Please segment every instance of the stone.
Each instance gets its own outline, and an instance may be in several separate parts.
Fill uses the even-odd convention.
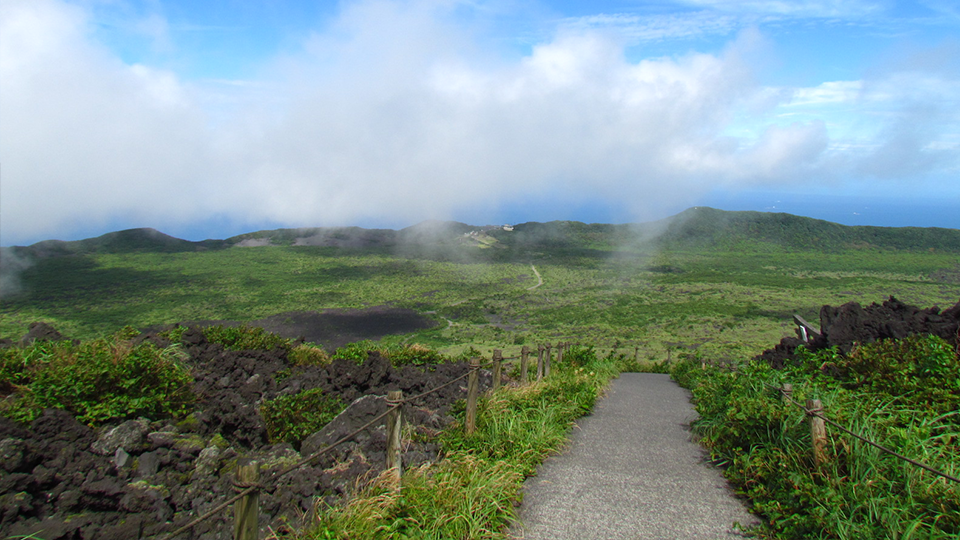
[[[114,454],[119,447],[128,452],[136,452],[145,448],[145,437],[149,430],[149,421],[143,417],[138,419],[126,421],[115,427],[102,432],[91,446],[91,451],[104,456]]]
[[[131,460],[131,456],[122,447],[116,449],[114,456],[114,464],[118,470],[124,468]]]
[[[160,461],[158,453],[154,451],[151,451],[140,455],[138,459],[138,467],[137,474],[141,477],[147,477],[155,475],[159,469]]]
[[[26,445],[23,440],[14,438],[8,438],[0,441],[0,467],[8,473],[12,473],[21,467],[24,463],[25,459]]]
[[[221,452],[219,448],[215,446],[210,446],[202,450],[194,462],[194,477],[209,476],[213,475],[217,472],[219,460]]]

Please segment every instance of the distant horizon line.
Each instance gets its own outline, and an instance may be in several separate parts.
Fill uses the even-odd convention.
[[[385,226],[341,225],[286,226],[279,224],[273,225],[228,235],[219,238],[210,236],[195,240],[186,235],[168,232],[155,226],[130,227],[114,229],[98,234],[82,235],[69,240],[51,238],[23,244],[0,245],[4,248],[27,247],[46,242],[75,242],[94,239],[108,235],[127,231],[148,230],[179,240],[196,243],[208,241],[224,241],[241,236],[261,232],[284,230],[339,229],[355,228],[366,230],[402,231],[430,222],[459,224],[474,227],[502,227],[506,225],[515,226],[531,223],[547,224],[561,222],[617,226],[650,224],[671,219],[690,211],[703,208],[725,213],[742,213],[783,214],[830,223],[846,227],[905,228],[960,230],[960,226],[955,227],[935,225],[894,225],[850,224],[819,217],[802,214],[779,209],[765,209],[761,210],[749,209],[728,210],[708,205],[695,205],[665,217],[643,221],[626,221],[618,222],[586,221],[578,219],[561,219],[518,221],[498,223],[487,223],[480,225],[454,219],[425,219],[407,226],[395,228]]]

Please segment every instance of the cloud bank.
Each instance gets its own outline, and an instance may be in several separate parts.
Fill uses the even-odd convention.
[[[622,36],[599,29],[559,25],[556,33],[521,56],[497,54],[458,3],[437,1],[396,2],[380,0],[345,3],[338,17],[305,39],[300,49],[262,66],[260,79],[234,82],[188,80],[157,66],[127,64],[95,38],[90,11],[55,0],[9,0],[0,5],[0,160],[0,242],[10,244],[71,235],[70,230],[117,223],[160,228],[212,219],[241,223],[277,223],[293,226],[345,225],[369,222],[411,224],[427,218],[448,219],[469,211],[550,200],[604,199],[640,220],[658,207],[691,204],[718,186],[737,188],[837,176],[840,170],[886,175],[887,165],[862,160],[879,154],[922,173],[944,166],[944,157],[930,146],[939,136],[934,128],[899,129],[907,118],[934,122],[935,115],[912,102],[907,115],[895,110],[861,155],[838,156],[827,123],[814,117],[794,121],[776,116],[779,109],[804,99],[862,100],[857,82],[795,92],[765,88],[757,78],[766,43],[757,30],[742,31],[721,53],[627,61]],[[938,99],[944,91],[940,77],[931,84]],[[896,86],[876,83],[874,97]],[[908,155],[890,154],[885,143]],[[735,129],[746,120],[755,129]]]

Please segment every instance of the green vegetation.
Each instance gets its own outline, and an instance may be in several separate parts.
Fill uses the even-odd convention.
[[[767,520],[762,536],[780,539],[821,538],[854,539],[955,539],[960,533],[960,486],[907,463],[828,426],[827,462],[818,466],[813,462],[810,429],[803,410],[782,401],[777,389],[787,382],[793,385],[793,400],[803,404],[807,398],[821,399],[827,417],[880,444],[954,476],[960,476],[956,457],[960,451],[960,387],[956,375],[960,370],[960,358],[944,340],[930,336],[917,336],[898,341],[890,340],[859,347],[846,357],[833,350],[804,354],[800,363],[778,371],[756,361],[740,366],[739,372],[713,367],[701,371],[699,362],[684,362],[674,368],[675,379],[692,389],[700,417],[694,425],[715,460],[723,465],[725,476],[752,501],[753,509]]]
[[[317,388],[294,394],[280,396],[272,400],[266,401],[261,405],[260,412],[265,424],[269,438],[272,443],[287,442],[298,448],[303,439],[321,429],[347,406],[339,398],[325,394],[322,389]]]
[[[293,348],[289,353],[288,357],[293,364],[297,366],[302,366],[317,365],[321,366],[329,364],[331,359],[327,353],[322,349],[313,345],[301,344]]]
[[[380,344],[367,340],[346,345],[337,349],[333,355],[333,359],[342,359],[351,360],[361,365],[367,358],[370,352],[377,352],[383,357],[388,359],[394,367],[400,367],[406,365],[428,365],[448,362],[451,358],[423,345],[417,343],[409,344]]]
[[[501,389],[481,402],[477,433],[467,438],[452,430],[441,437],[446,453],[444,462],[405,472],[402,490],[384,476],[344,509],[323,509],[319,527],[305,538],[502,538],[525,474],[562,443],[572,420],[591,407],[599,389],[619,369],[661,369],[680,357],[696,361],[674,363],[673,376],[693,389],[701,417],[696,427],[728,476],[770,523],[761,533],[769,538],[954,538],[960,531],[957,487],[830,429],[829,462],[817,469],[809,457],[809,431],[802,411],[781,402],[774,387],[790,382],[796,399],[821,398],[829,417],[901,452],[957,475],[960,394],[957,358],[944,343],[925,338],[863,346],[848,355],[824,351],[780,372],[747,360],[793,332],[792,314],[817,322],[820,305],[880,302],[892,294],[907,304],[951,306],[960,299],[960,230],[850,227],[783,214],[723,212],[700,207],[666,222],[643,225],[593,225],[571,222],[518,224],[512,232],[491,228],[464,242],[472,227],[461,224],[428,223],[401,231],[370,231],[356,228],[264,231],[222,241],[191,243],[146,231],[125,231],[78,243],[44,243],[16,252],[33,263],[19,275],[20,293],[4,296],[0,310],[0,336],[18,338],[32,321],[46,321],[68,336],[90,340],[86,345],[46,344],[2,351],[0,382],[23,396],[2,413],[26,421],[44,406],[67,407],[92,424],[108,418],[177,413],[189,405],[175,350],[101,337],[127,325],[142,327],[185,321],[228,320],[246,323],[283,312],[385,306],[416,309],[437,319],[435,329],[342,347],[331,356],[364,362],[368,349],[377,349],[396,366],[491,354],[492,348],[566,340],[590,344],[569,350],[555,378],[527,389]],[[321,394],[302,394],[263,404],[272,418],[271,439],[298,441],[298,427],[338,408]],[[208,329],[207,338],[233,348],[283,348],[298,365],[328,363],[327,352],[242,326]],[[699,371],[700,358],[741,366],[739,374],[716,368]],[[146,358],[156,359],[161,372],[142,369]],[[120,375],[103,378],[90,377],[99,370]],[[108,391],[119,397],[100,402]]]
[[[404,471],[401,488],[388,473],[375,480],[345,507],[324,509],[318,515],[320,525],[297,536],[304,539],[445,539],[454,538],[487,539],[506,538],[506,529],[515,517],[514,502],[519,499],[523,481],[549,455],[559,450],[564,443],[574,420],[590,410],[600,391],[616,372],[617,357],[598,358],[585,348],[579,350],[582,366],[564,362],[541,383],[519,388],[504,388],[482,398],[478,405],[477,428],[473,435],[465,436],[461,425],[455,424],[440,436],[446,456],[440,463]],[[461,406],[459,414],[461,423],[464,412]]]
[[[78,344],[69,341],[36,343],[26,347],[0,349],[0,384],[4,393],[14,392],[18,399],[0,401],[0,413],[22,423],[31,422],[46,408],[64,409],[72,413],[82,422],[94,424],[144,415],[153,418],[171,417],[186,414],[195,399],[190,388],[192,380],[188,370],[181,364],[175,348],[161,349],[150,343],[133,344],[129,338],[137,332],[126,328],[114,335]]]
[[[434,314],[439,324],[434,330],[386,340],[387,344],[420,343],[454,356],[471,345],[488,354],[493,345],[563,339],[589,341],[600,347],[640,343],[643,358],[658,358],[695,348],[711,356],[738,358],[753,355],[789,332],[789,317],[796,312],[814,322],[820,305],[880,301],[892,294],[911,305],[952,305],[960,296],[960,230],[850,227],[784,214],[725,212],[702,208],[685,212],[671,221],[644,225],[591,225],[569,222],[519,224],[510,232],[494,228],[483,233],[497,241],[484,250],[458,240],[471,227],[460,224],[426,224],[401,231],[330,229],[263,231],[217,243],[189,243],[148,231],[123,231],[88,241],[16,248],[17,255],[33,263],[19,275],[20,294],[5,294],[0,307],[0,336],[18,338],[32,321],[47,321],[69,337],[85,339],[101,336],[128,324],[139,328],[182,321],[226,320],[248,322],[283,312],[390,305]],[[230,247],[251,240],[273,244],[265,247]],[[329,244],[325,246],[295,245],[303,238]],[[532,266],[543,276],[543,286],[531,289],[537,282]]]
[[[238,351],[249,350],[273,350],[278,349],[290,353],[293,348],[291,341],[266,331],[262,328],[243,325],[236,327],[217,325],[203,328],[204,337],[209,341],[223,345],[225,349]]]

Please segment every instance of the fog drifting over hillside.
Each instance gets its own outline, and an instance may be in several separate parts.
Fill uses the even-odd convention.
[[[771,112],[800,98],[797,90],[762,86],[757,77],[768,63],[764,33],[742,28],[721,53],[627,60],[623,36],[605,30],[559,25],[525,54],[513,55],[487,45],[483,27],[455,14],[468,8],[452,2],[346,1],[338,17],[303,40],[293,53],[280,55],[261,67],[256,80],[219,81],[186,79],[171,68],[127,63],[97,39],[90,10],[55,0],[9,0],[0,5],[0,153],[3,159],[0,231],[4,245],[61,236],[72,227],[115,224],[159,227],[215,219],[230,223],[317,226],[371,223],[412,224],[428,218],[457,219],[471,209],[535,203],[546,198],[560,205],[600,199],[636,221],[646,220],[657,208],[691,206],[712,189],[780,185],[801,180],[823,186],[852,173],[880,181],[907,173],[919,178],[958,166],[952,147],[936,146],[943,96],[956,90],[937,65],[916,78],[922,86],[897,86],[912,72],[880,73],[873,82],[856,87],[857,100],[888,100],[909,93],[912,97],[888,111],[883,129],[855,145],[836,138],[822,119],[786,119]],[[807,99],[836,99],[835,94],[802,95]]]

